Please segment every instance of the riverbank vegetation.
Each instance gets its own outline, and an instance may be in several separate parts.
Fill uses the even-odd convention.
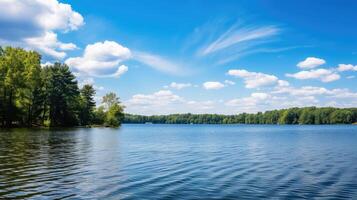
[[[123,123],[149,123],[172,124],[248,124],[351,124],[357,122],[357,108],[343,108],[323,107],[319,108],[315,107],[306,107],[304,108],[294,108],[259,112],[255,114],[251,114],[245,113],[234,115],[202,114],[180,114],[164,115],[148,116],[125,114]]]
[[[41,67],[41,55],[33,51],[29,51],[19,48],[5,47],[7,48],[0,48],[0,127],[25,127],[40,126],[57,127],[98,125],[103,126],[120,126],[123,116],[123,106],[121,106],[119,99],[114,93],[109,93],[103,97],[102,106],[97,107],[94,98],[96,92],[92,85],[85,85],[79,89],[77,79],[66,64],[56,63]]]

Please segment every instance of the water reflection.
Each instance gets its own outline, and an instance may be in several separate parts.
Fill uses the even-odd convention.
[[[16,129],[0,132],[0,199],[125,199],[248,199],[267,198],[280,199],[305,198],[352,199],[357,197],[357,150],[355,146],[357,139],[357,126],[263,126],[163,125],[126,125],[119,129],[96,128],[92,129],[39,130]]]
[[[66,190],[73,190],[73,186],[79,183],[78,175],[80,171],[87,159],[87,154],[89,145],[79,137],[75,130],[55,130],[51,131],[41,130],[31,130],[30,134],[27,129],[14,129],[0,133],[0,154],[1,160],[0,167],[1,173],[0,197],[12,199],[12,198],[47,197],[55,196],[57,198],[64,197],[71,193]],[[62,197],[57,191],[61,191]]]

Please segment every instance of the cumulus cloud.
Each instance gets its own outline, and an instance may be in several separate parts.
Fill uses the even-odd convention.
[[[277,83],[279,79],[276,76],[262,73],[258,72],[250,72],[246,70],[242,69],[233,69],[228,71],[228,75],[235,76],[233,77],[238,77],[244,79],[245,87],[248,88],[258,88],[264,86],[272,85]]]
[[[357,71],[357,65],[355,66],[354,66],[351,64],[339,64],[338,68],[337,69],[337,70],[342,72],[345,71]]]
[[[209,81],[204,83],[203,82],[203,87],[207,90],[217,90],[222,88],[226,86],[220,82],[213,81]]]
[[[183,99],[177,95],[175,95],[172,91],[168,90],[161,90],[152,94],[147,95],[143,94],[139,94],[133,95],[131,99],[127,102],[130,105],[138,105],[145,106],[158,105],[162,106],[170,104],[168,103],[179,102],[183,100]]]
[[[314,57],[308,57],[303,61],[300,62],[296,65],[300,68],[305,69],[311,69],[317,67],[326,63],[327,62],[323,59]]]
[[[331,82],[340,79],[340,75],[336,73],[332,70],[324,69],[312,69],[314,70],[302,71],[292,74],[286,74],[287,77],[291,77],[297,79],[305,80],[306,79],[318,79],[322,81],[323,82]]]
[[[281,87],[285,87],[290,85],[291,84],[287,81],[283,80],[278,80],[278,86]]]
[[[105,77],[118,77],[128,71],[128,67],[124,65],[117,66],[122,62],[131,58],[131,51],[127,48],[113,41],[105,41],[103,42],[98,42],[93,44],[87,45],[85,49],[82,57],[76,57],[68,58],[65,62],[66,64],[82,73],[92,76]],[[112,71],[116,69],[115,73]]]
[[[325,88],[321,87],[308,86],[304,86],[299,88],[290,87],[286,87],[280,88],[272,92],[272,93],[276,94],[280,94],[287,93],[294,96],[302,96],[321,95],[328,95],[333,93]]]
[[[330,106],[330,102],[335,102],[334,106],[339,107],[351,107],[356,103],[357,93],[345,88],[346,89],[327,89],[323,87],[305,86],[296,88],[289,86],[284,86],[280,87],[277,87],[271,91],[263,92],[252,93],[250,96],[233,99],[226,101],[225,105],[228,107],[232,107],[231,111],[233,110],[236,112],[253,112],[262,111],[285,108],[294,107],[319,106]]]
[[[286,87],[278,88],[270,93],[275,94],[288,94],[295,97],[312,96],[317,96],[333,98],[340,98],[338,99],[345,98],[345,99],[352,98],[357,98],[357,93],[345,88],[343,89],[339,88],[335,89],[328,89],[323,87],[309,86],[298,87],[300,88],[290,87]]]
[[[173,82],[169,85],[165,87],[168,88],[170,87],[175,89],[180,90],[184,88],[190,87],[193,85],[190,83],[179,83]]]
[[[57,59],[63,59],[66,55],[65,51],[77,48],[75,44],[71,43],[65,43],[58,40],[56,31],[66,32],[76,30],[84,24],[83,17],[77,12],[73,10],[69,4],[60,3],[56,0],[4,0],[0,2],[0,45],[7,45],[20,46],[25,48],[37,50],[42,53]]]
[[[162,90],[149,94],[135,94],[129,99],[123,102],[126,107],[126,112],[140,114],[152,115],[155,114],[161,114],[184,113],[202,113],[211,112],[216,106],[216,102],[212,100],[198,100],[200,101],[192,100],[187,100],[180,96],[169,90]]]
[[[265,93],[253,93],[248,97],[247,97],[235,99],[230,100],[226,102],[226,105],[231,106],[235,106],[246,107],[255,106],[259,103],[263,102],[273,97],[269,94]]]

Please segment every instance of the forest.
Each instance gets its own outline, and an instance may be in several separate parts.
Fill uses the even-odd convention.
[[[322,107],[319,108],[315,107],[305,107],[303,108],[293,108],[260,112],[253,114],[243,113],[235,115],[204,114],[178,114],[164,115],[148,116],[125,114],[123,123],[147,123],[170,124],[351,124],[357,122],[357,108],[344,108]]]
[[[115,93],[109,93],[103,97],[101,106],[97,107],[94,98],[96,92],[92,85],[85,85],[80,89],[76,78],[67,65],[58,63],[41,67],[41,55],[34,51],[27,51],[21,48],[6,47],[0,48],[0,127],[61,127],[84,126],[97,125],[115,127],[119,126],[124,116],[123,111],[123,107]]]

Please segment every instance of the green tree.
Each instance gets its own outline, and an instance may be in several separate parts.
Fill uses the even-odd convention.
[[[36,117],[34,110],[34,103],[38,98],[36,91],[41,81],[40,78],[40,70],[41,72],[40,61],[41,57],[38,53],[31,51],[26,51],[20,48],[5,47],[7,48],[0,50],[0,92],[1,106],[0,110],[2,114],[2,125],[9,126],[13,126],[13,121],[17,121],[20,124],[26,124],[31,127],[33,121]]]
[[[80,120],[81,125],[88,125],[92,123],[94,116],[95,101],[94,100],[95,91],[92,85],[84,85],[82,89],[80,90],[81,102]]]
[[[290,108],[292,109],[288,109],[284,111],[283,112],[280,118],[279,119],[279,123],[282,124],[297,124],[298,122],[299,116],[298,109],[296,108]]]
[[[47,100],[46,106],[48,106],[49,114],[48,113],[49,126],[72,126],[78,124],[78,115],[80,103],[80,99],[78,87],[75,77],[69,69],[68,65],[56,63],[52,66],[44,68],[47,72],[46,84],[45,84]]]
[[[314,115],[315,108],[313,107],[309,107],[307,108],[303,108],[301,113],[299,117],[299,124],[314,124],[315,120],[315,113]]]
[[[120,103],[119,99],[116,95],[115,93],[107,93],[103,98],[102,102],[106,111],[105,124],[105,125],[109,126],[116,127],[120,125],[124,117],[123,110],[123,106],[120,105]]]
[[[335,111],[331,113],[330,118],[330,122],[336,124],[348,124],[353,122],[353,113],[351,111],[343,109],[339,110],[335,110]]]

